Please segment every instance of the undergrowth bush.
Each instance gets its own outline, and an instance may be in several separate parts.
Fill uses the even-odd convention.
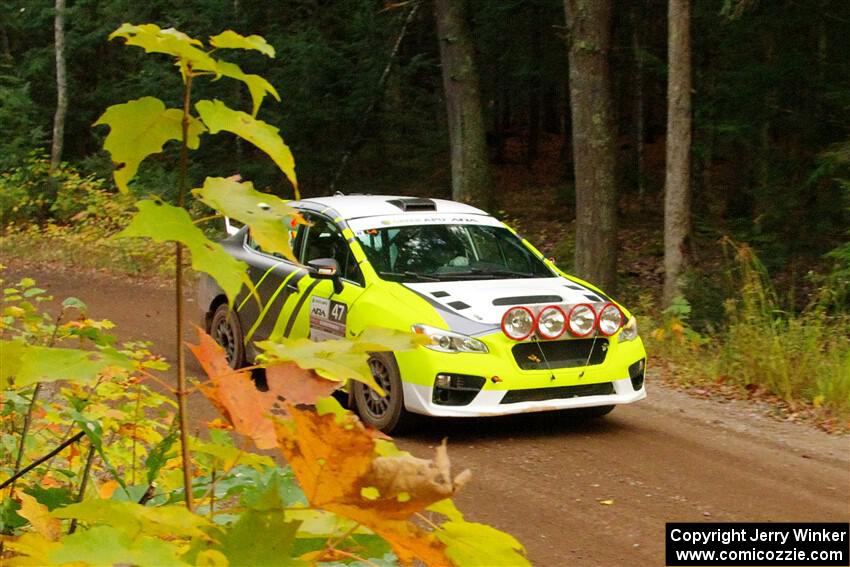
[[[3,221],[3,234],[0,238],[0,248],[6,258],[14,258],[33,265],[68,265],[77,268],[109,268],[119,272],[135,274],[164,275],[169,273],[170,263],[166,261],[171,251],[167,245],[133,239],[111,239],[114,235],[126,226],[132,216],[133,196],[109,191],[105,180],[84,175],[72,167],[65,165],[57,174],[57,196],[48,207],[45,203],[48,179],[48,163],[46,157],[32,153],[25,163],[0,174],[0,215]]]
[[[678,298],[662,315],[659,323],[644,318],[642,328],[652,330],[645,334],[649,350],[676,367],[675,378],[685,383],[719,381],[739,386],[744,390],[762,389],[793,405],[803,402],[843,418],[850,417],[850,316],[841,300],[847,296],[833,276],[823,279],[819,289],[804,309],[795,312],[792,300],[783,301],[776,292],[765,268],[749,247],[725,242],[734,255],[729,277],[737,294],[724,301],[724,320],[711,334],[701,335],[690,326],[691,305],[685,298]],[[642,312],[653,312],[651,302],[647,300],[642,303]]]
[[[792,307],[785,307],[778,297],[763,265],[747,246],[737,246],[736,251],[741,286],[739,298],[726,301],[728,324],[720,351],[719,370],[739,383],[761,385],[787,402],[803,400],[818,406],[826,406],[842,415],[850,415],[850,315],[824,300],[830,290],[824,290],[799,313],[795,313]]]

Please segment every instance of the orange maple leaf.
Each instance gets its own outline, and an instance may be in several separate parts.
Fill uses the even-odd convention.
[[[200,385],[201,392],[210,399],[236,431],[251,438],[260,449],[269,449],[278,445],[270,417],[287,415],[282,404],[285,400],[293,404],[315,404],[318,399],[330,394],[342,384],[321,378],[313,370],[305,370],[290,362],[271,365],[267,370],[268,391],[263,392],[256,390],[247,370],[235,370],[229,367],[223,348],[198,327],[199,344],[187,344],[209,377],[209,382]]]
[[[200,384],[199,389],[219,410],[236,431],[252,439],[259,449],[268,449],[273,448],[278,445],[272,424],[268,417],[274,410],[281,415],[284,411],[278,400],[269,392],[261,392],[256,389],[247,371],[229,368],[223,348],[197,326],[199,344],[186,343],[188,347],[197,359],[209,377],[209,382]]]
[[[416,557],[428,565],[452,565],[444,551],[445,547],[434,536],[408,521],[409,517],[435,502],[451,496],[469,474],[465,472],[452,480],[449,474],[444,445],[434,461],[419,459],[406,455],[395,457],[376,457],[374,438],[352,413],[347,413],[338,417],[331,413],[320,415],[316,411],[299,409],[289,404],[287,408],[291,421],[275,423],[281,449],[311,505],[352,519],[367,527],[389,542],[402,564],[411,564]]]
[[[271,365],[266,368],[267,381],[270,389],[281,392],[284,398],[289,402],[296,405],[301,404],[315,405],[318,399],[329,396],[342,385],[340,382],[324,379],[312,371],[302,369],[292,362],[285,362]]]

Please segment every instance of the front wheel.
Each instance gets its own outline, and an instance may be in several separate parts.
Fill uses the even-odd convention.
[[[353,382],[352,386],[354,395],[354,400],[357,411],[363,422],[388,434],[394,431],[399,431],[410,424],[414,417],[404,407],[403,392],[399,369],[394,357],[391,353],[375,353],[370,356],[368,363],[375,381],[384,391],[386,395],[382,396],[370,387],[362,382]]]
[[[245,366],[245,350],[243,340],[243,335],[240,323],[236,313],[232,311],[227,304],[222,304],[215,311],[211,320],[210,329],[210,333],[212,337],[224,350],[228,364],[232,368],[236,369]]]
[[[599,406],[583,408],[572,410],[573,414],[572,415],[580,420],[589,420],[598,419],[607,415],[615,409],[616,405],[606,405],[602,406]]]

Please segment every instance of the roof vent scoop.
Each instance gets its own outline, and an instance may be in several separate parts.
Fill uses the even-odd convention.
[[[506,297],[494,299],[491,303],[495,306],[522,305],[525,304],[558,303],[564,302],[562,296],[552,295],[538,295],[536,296],[526,296]]]
[[[404,212],[425,211],[436,211],[436,204],[432,199],[424,198],[402,198],[398,199],[388,200],[387,202],[399,208]]]

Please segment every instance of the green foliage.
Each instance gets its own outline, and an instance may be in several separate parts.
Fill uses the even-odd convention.
[[[103,180],[84,175],[79,171],[66,165],[56,173],[56,179],[59,189],[56,195],[48,195],[48,158],[34,151],[21,161],[19,165],[0,172],[0,217],[4,225],[15,224],[22,227],[36,219],[45,220],[49,218],[52,222],[63,224],[69,221],[76,215],[83,213],[103,213],[111,197],[107,193]],[[108,213],[116,211],[114,206]]]
[[[0,341],[0,359],[3,370],[0,380],[5,384],[7,380],[17,389],[28,387],[38,382],[65,380],[86,384],[94,383],[102,373],[110,369],[118,369],[129,370],[133,368],[128,357],[111,348],[106,348],[95,351],[86,351],[70,348],[63,348],[29,345],[21,341]]]
[[[646,316],[641,317],[641,323],[648,350],[675,366],[677,379],[686,382],[721,382],[739,387],[745,393],[766,392],[794,407],[801,403],[827,411],[823,415],[844,418],[850,414],[850,317],[845,306],[836,300],[835,279],[820,280],[821,288],[813,290],[808,304],[798,310],[791,301],[781,301],[767,272],[750,247],[725,242],[734,254],[729,276],[729,288],[734,294],[723,301],[723,313],[709,334],[700,334],[691,327],[692,307],[689,301],[680,297],[663,313],[661,323],[656,323]],[[653,309],[650,301],[642,301],[638,313],[651,313]]]
[[[209,521],[202,517],[188,511],[184,506],[172,505],[149,507],[132,502],[102,499],[93,499],[54,510],[51,516],[62,519],[75,519],[91,524],[106,524],[125,532],[163,537],[173,536],[180,537],[205,537],[204,528],[210,527]]]
[[[301,522],[288,520],[284,509],[256,510],[250,509],[242,514],[226,533],[219,545],[211,548],[226,557],[232,565],[260,565],[305,566],[309,564],[292,556],[292,548]],[[256,545],[259,540],[263,545]]]
[[[210,274],[223,289],[232,303],[244,283],[251,284],[246,273],[247,265],[235,259],[224,250],[220,244],[210,241],[194,223],[186,210],[157,200],[143,200],[136,203],[139,211],[133,218],[131,222],[117,237],[147,237],[159,242],[169,241],[182,242],[191,252],[193,269]]]
[[[232,110],[219,100],[209,101],[204,100],[197,103],[196,108],[202,119],[209,129],[211,134],[215,134],[221,131],[228,131],[250,142],[270,156],[275,163],[291,182],[295,191],[295,199],[299,198],[295,169],[294,159],[290,150],[280,137],[278,129],[243,112]]]
[[[299,213],[284,201],[276,196],[255,191],[251,182],[241,182],[231,179],[207,177],[202,188],[194,189],[193,194],[205,204],[227,216],[251,226],[251,236],[263,249],[273,253],[278,253],[297,263],[290,245],[290,222],[305,222]]]
[[[733,377],[737,383],[759,385],[786,401],[805,400],[817,406],[825,406],[842,416],[850,414],[850,318],[847,313],[831,313],[815,300],[799,314],[781,304],[764,269],[748,247],[742,246],[736,249],[740,270],[740,298],[727,303],[729,326],[721,349],[720,372]]]
[[[562,239],[556,243],[551,252],[552,258],[553,256],[557,265],[561,270],[569,273],[574,269],[575,257],[575,234],[569,233]]]
[[[256,50],[266,55],[271,58],[275,58],[275,49],[261,36],[257,35],[243,36],[230,30],[227,30],[219,34],[210,37],[210,44],[214,47],[220,49],[251,49]]]
[[[5,65],[0,64],[0,172],[4,172],[24,162],[27,157],[44,145],[46,137],[45,127],[39,120],[39,110],[32,98],[30,84],[23,80],[7,73]],[[0,207],[0,219],[5,217]]]
[[[4,379],[0,385],[0,480],[7,480],[15,471],[15,462],[20,454],[22,466],[48,452],[76,430],[82,429],[87,435],[87,445],[96,448],[98,455],[91,467],[92,483],[80,486],[85,464],[80,447],[74,444],[18,481],[17,489],[33,496],[39,504],[53,510],[72,503],[72,494],[92,495],[96,486],[132,485],[149,451],[163,441],[162,420],[169,421],[173,403],[139,382],[151,369],[166,367],[161,359],[152,355],[144,343],[126,343],[116,348],[115,338],[106,333],[112,323],[86,318],[86,305],[74,298],[66,298],[57,314],[45,313],[41,306],[51,298],[30,279],[26,278],[4,290],[4,308],[0,328],[2,364]],[[0,502],[3,533],[8,534],[26,524],[18,515],[15,500],[4,490]],[[38,399],[32,381],[36,379],[57,383]],[[28,415],[35,421],[24,439],[20,435]],[[5,377],[14,375],[11,390]]]
[[[315,370],[317,374],[327,379],[342,382],[353,379],[367,384],[383,395],[383,391],[375,381],[367,361],[368,352],[401,351],[412,349],[418,342],[425,342],[423,337],[381,328],[368,328],[354,339],[315,341],[308,339],[288,339],[281,337],[274,337],[270,340],[257,343],[258,348],[264,350],[260,359],[268,363],[295,361],[301,368]]]
[[[108,190],[106,181],[92,176],[84,176],[76,169],[66,165],[57,172],[58,193],[51,205],[46,201],[48,163],[46,158],[33,154],[22,166],[0,173],[0,216],[3,220],[4,233],[0,238],[0,246],[10,257],[40,265],[72,265],[78,268],[108,268],[121,272],[160,275],[169,267],[163,260],[169,252],[163,246],[138,240],[113,240],[113,236],[129,222],[134,201],[130,195],[118,194]],[[46,218],[43,224],[32,223],[33,218]]]
[[[252,116],[255,117],[265,96],[269,94],[280,103],[280,97],[275,88],[264,78],[255,74],[245,74],[238,65],[228,62],[218,61],[216,70],[220,75],[235,79],[244,82],[248,88],[253,101]]]
[[[0,529],[7,535],[5,565],[117,564],[160,565],[226,565],[397,564],[396,548],[416,556],[431,557],[435,565],[527,564],[522,546],[512,537],[482,524],[467,522],[450,501],[433,494],[433,483],[424,480],[424,470],[440,466],[441,475],[450,478],[446,455],[431,461],[412,458],[387,440],[377,440],[332,398],[316,399],[316,412],[287,407],[300,416],[296,426],[288,416],[283,426],[290,443],[297,439],[311,450],[287,457],[298,464],[297,476],[268,457],[244,451],[229,432],[211,422],[206,440],[191,441],[197,509],[193,514],[180,503],[180,462],[173,450],[176,428],[171,426],[173,403],[140,383],[153,375],[146,369],[163,368],[142,346],[123,353],[137,362],[132,379],[106,371],[93,385],[76,377],[63,380],[57,396],[30,402],[31,390],[2,390],[0,417],[4,444],[14,440],[27,407],[37,405],[38,427],[27,438],[24,462],[43,454],[72,430],[82,426],[97,453],[92,460],[89,485],[80,486],[85,463],[80,450],[73,446],[19,480],[16,495],[0,497]],[[102,332],[108,322],[66,317],[85,310],[85,304],[74,298],[66,299],[58,317],[42,313],[35,305],[49,298],[27,278],[6,289],[10,311],[3,318],[3,338],[29,345],[82,340],[97,345],[114,341]],[[409,474],[407,499],[388,497],[330,511],[322,499],[337,493],[336,483],[373,483],[370,461],[382,457],[382,467],[400,467],[390,475]],[[365,334],[348,349],[364,365],[369,351],[410,347],[410,336],[376,329]],[[441,525],[421,515],[432,531],[425,532],[401,521],[413,513],[409,501],[442,499],[427,509],[448,518]],[[304,477],[305,471],[317,471],[348,462],[330,484]],[[0,481],[10,477],[14,443],[0,456]],[[307,367],[312,355],[296,349],[288,354]],[[298,482],[317,487],[305,495]],[[263,408],[247,406],[238,411],[256,413]],[[67,534],[70,520],[77,521],[76,532]],[[224,360],[222,350],[204,355]],[[145,504],[136,503],[143,493],[150,493]],[[382,514],[375,514],[368,507],[381,505]],[[308,428],[293,437],[290,428]],[[267,401],[277,403],[277,392]]]
[[[110,126],[110,132],[104,142],[104,149],[110,153],[115,166],[115,183],[122,192],[128,192],[128,183],[135,175],[141,162],[148,156],[161,152],[165,143],[171,140],[180,140],[182,136],[182,128],[183,112],[178,109],[166,109],[165,104],[157,98],[147,96],[124,104],[111,106],[94,124]],[[194,117],[190,117],[187,133],[187,148],[198,149],[200,135],[205,131],[204,125]]]
[[[437,536],[447,547],[446,553],[456,564],[483,567],[495,565],[521,565],[526,563],[523,546],[514,538],[487,525],[465,521],[461,513],[450,500],[443,500],[429,507],[429,511],[438,513],[446,517],[448,521],[443,524]]]
[[[279,391],[257,392],[245,372],[230,370],[222,348],[201,331],[201,344],[191,346],[211,380],[199,388],[221,409],[229,427],[279,448],[293,468],[291,474],[263,457],[244,453],[229,435],[210,429],[208,441],[190,440],[187,430],[183,365],[178,368],[178,401],[181,419],[151,419],[152,414],[174,405],[141,384],[146,378],[162,383],[151,371],[164,368],[141,344],[126,344],[115,350],[113,338],[100,331],[112,325],[84,318],[61,324],[67,312],[86,309],[80,300],[68,299],[53,321],[28,300],[44,294],[30,279],[4,291],[8,305],[3,314],[4,376],[18,389],[5,391],[1,423],[22,432],[15,461],[22,461],[35,441],[49,441],[28,432],[34,418],[51,417],[54,435],[82,429],[89,445],[79,474],[68,456],[67,469],[55,460],[45,460],[27,480],[39,484],[60,474],[79,502],[49,508],[27,492],[12,493],[0,503],[3,531],[21,536],[9,542],[13,564],[103,564],[221,565],[246,563],[296,565],[332,562],[393,563],[395,552],[404,564],[417,558],[430,565],[462,565],[476,561],[468,550],[470,537],[483,537],[493,561],[525,564],[521,546],[507,535],[455,516],[444,526],[425,531],[409,520],[429,504],[452,495],[469,476],[468,470],[452,478],[444,444],[432,462],[413,458],[384,441],[379,445],[356,417],[327,397],[327,382],[309,368],[341,381],[354,377],[375,384],[366,361],[371,351],[413,347],[416,338],[388,330],[370,330],[354,341],[280,345],[266,342],[269,369],[287,379],[274,382]],[[116,162],[116,182],[125,192],[140,162],[177,136],[177,115],[183,152],[196,144],[201,127],[189,113],[192,80],[209,74],[235,76],[237,68],[223,65],[201,49],[202,43],[174,29],[124,24],[113,35],[148,51],[173,56],[185,83],[183,111],[170,111],[157,99],[142,99],[108,109],[100,121],[112,128],[105,144]],[[245,267],[205,237],[182,206],[187,170],[182,160],[179,208],[151,198],[137,202],[138,213],[120,234],[182,243],[190,250],[194,267],[214,277],[232,300],[245,280]],[[218,102],[201,101],[195,106],[210,132],[229,130],[268,153],[297,190],[292,155],[274,127]],[[227,212],[232,209],[274,246],[287,250],[288,242],[270,226],[271,215],[256,212],[274,208],[277,214],[289,207],[245,184],[210,178],[196,194]],[[385,482],[372,465],[378,460],[391,478],[410,475],[404,498],[388,489],[377,500],[363,500],[361,489]],[[228,32],[211,39],[222,47],[255,49],[270,56],[274,53],[261,38]],[[66,384],[58,400],[37,400],[42,383],[56,380]],[[16,475],[20,469],[7,458],[0,479]],[[183,451],[179,460],[170,453],[179,430]],[[85,348],[70,349],[58,344],[73,337]],[[62,522],[70,519],[73,533],[62,536]],[[435,468],[439,473],[439,485],[425,476]],[[229,203],[226,190],[233,190],[237,202]],[[301,366],[279,364],[292,359]],[[185,497],[187,507],[173,505]],[[96,497],[90,484],[100,484]]]

